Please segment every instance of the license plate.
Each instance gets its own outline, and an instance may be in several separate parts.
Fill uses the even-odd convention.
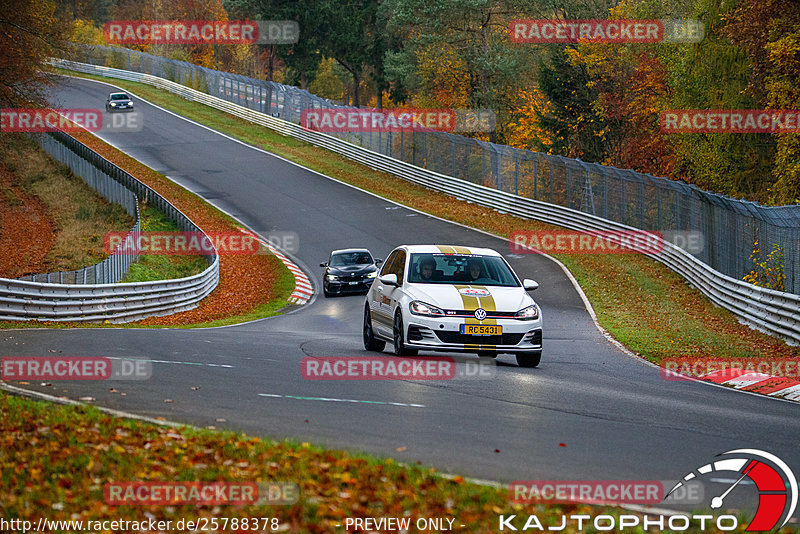
[[[502,326],[498,325],[464,324],[460,325],[461,334],[474,335],[502,335]]]

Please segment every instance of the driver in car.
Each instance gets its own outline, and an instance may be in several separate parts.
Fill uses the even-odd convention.
[[[486,283],[492,282],[492,280],[485,275],[483,271],[482,261],[476,259],[472,259],[468,261],[468,281],[475,284]]]
[[[434,280],[435,269],[436,265],[436,261],[431,257],[425,257],[420,263],[420,269],[421,281],[425,282]]]

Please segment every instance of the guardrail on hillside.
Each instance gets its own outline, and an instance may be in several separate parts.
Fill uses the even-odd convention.
[[[219,259],[215,253],[207,256],[210,266],[201,273],[180,279],[132,283],[48,283],[0,278],[0,320],[28,320],[85,322],[104,321],[119,323],[160,315],[166,315],[195,308],[219,283]],[[203,232],[200,228],[158,193],[72,137],[62,132],[49,133],[49,137],[63,148],[50,147],[50,154],[64,163],[72,161],[71,169],[92,185],[92,176],[99,172],[163,213],[183,231]],[[126,260],[121,259],[99,270],[96,280],[120,279],[125,273],[120,271]],[[78,158],[85,163],[75,163]],[[88,267],[86,275],[94,268]]]
[[[304,128],[296,124],[270,116],[155,76],[63,60],[53,60],[56,66],[81,72],[145,83],[270,128],[284,134],[332,151],[377,170],[384,171],[429,188],[488,207],[522,217],[539,220],[576,230],[591,232],[625,230],[637,230],[633,227],[605,219],[585,212],[517,195],[504,191],[434,172],[349,143],[332,136]],[[800,295],[776,291],[751,285],[716,271],[684,250],[667,242],[662,252],[649,255],[683,276],[715,303],[729,310],[753,326],[795,342],[800,342]]]
[[[139,232],[141,228],[138,200],[134,193],[118,182],[92,165],[86,160],[78,156],[63,144],[57,141],[53,136],[45,134],[31,134],[31,136],[52,158],[69,167],[75,175],[80,177],[93,189],[104,198],[123,207],[136,221],[129,234]],[[37,282],[67,284],[86,284],[117,283],[125,276],[130,266],[138,257],[138,251],[132,254],[119,254],[117,249],[110,256],[98,263],[77,270],[42,273],[17,277],[18,280]]]

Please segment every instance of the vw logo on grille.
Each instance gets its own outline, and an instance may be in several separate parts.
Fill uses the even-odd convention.
[[[475,318],[480,321],[484,320],[485,319],[487,314],[485,310],[481,308],[478,308],[474,313]]]

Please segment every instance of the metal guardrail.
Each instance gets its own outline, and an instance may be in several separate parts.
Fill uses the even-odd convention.
[[[128,235],[139,232],[141,228],[138,201],[134,193],[84,159],[78,156],[63,144],[58,142],[53,136],[45,134],[31,134],[31,136],[52,158],[69,167],[75,175],[80,177],[96,192],[109,201],[121,205],[136,221]],[[16,279],[25,281],[66,284],[86,284],[117,283],[125,276],[130,266],[138,257],[138,252],[129,254],[120,254],[118,246],[110,256],[99,263],[76,270],[44,273],[22,276]]]
[[[440,174],[354,145],[332,136],[304,128],[299,125],[270,116],[155,76],[99,66],[63,60],[53,60],[54,65],[75,71],[145,83],[169,91],[186,99],[198,102],[275,130],[281,133],[332,151],[377,170],[389,173],[432,189],[491,208],[525,218],[538,220],[571,229],[588,232],[632,230],[636,228],[573,209],[513,194],[505,191]],[[800,295],[776,291],[755,286],[720,273],[677,246],[665,241],[663,250],[657,254],[647,254],[684,277],[715,303],[729,310],[752,326],[794,342],[800,342]]]
[[[215,289],[219,281],[219,259],[216,253],[207,256],[210,266],[201,273],[186,278],[135,283],[48,283],[0,278],[0,320],[29,320],[87,322],[104,321],[122,323],[159,315],[166,315],[195,308],[199,302]],[[203,232],[200,228],[158,193],[72,137],[62,132],[54,132],[48,136],[63,148],[51,147],[51,153],[73,162],[71,168],[91,185],[99,173],[126,189],[134,196],[161,211],[183,231]],[[121,270],[127,260],[119,259],[99,269],[95,280],[121,279],[125,274]],[[122,194],[105,180],[93,183],[102,187],[107,198]],[[93,267],[88,267],[84,274],[92,272]],[[139,210],[134,197],[134,206]],[[83,163],[75,162],[79,158]]]

